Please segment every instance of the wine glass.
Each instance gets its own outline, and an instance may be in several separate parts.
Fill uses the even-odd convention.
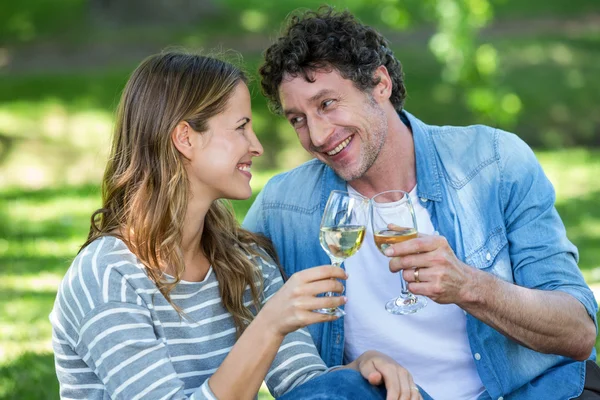
[[[417,237],[417,224],[414,209],[408,193],[400,190],[392,190],[377,194],[370,200],[370,217],[375,243],[378,249],[383,253],[390,245],[412,239]],[[389,313],[402,315],[414,313],[426,306],[428,300],[424,297],[415,295],[408,291],[406,282],[400,271],[401,289],[400,297],[389,300],[384,307]]]
[[[322,218],[320,229],[320,244],[330,258],[333,267],[340,267],[343,261],[357,252],[363,242],[366,226],[358,222],[357,216],[361,214],[366,215],[368,212],[368,199],[358,195],[352,195],[347,192],[334,190],[330,194]],[[320,313],[339,316],[345,315],[344,311],[336,307],[337,308],[325,308],[313,310]],[[329,292],[324,295],[328,297],[333,296],[333,292]]]

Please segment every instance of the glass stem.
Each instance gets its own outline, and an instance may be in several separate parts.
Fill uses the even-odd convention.
[[[400,279],[401,283],[401,297],[404,298],[409,298],[414,297],[412,293],[410,292],[409,292],[407,283],[404,278],[403,275],[403,271],[400,271],[399,274]]]
[[[342,262],[340,261],[335,260],[331,259],[331,261],[332,267],[336,267],[341,268],[341,266]],[[331,297],[335,296],[334,292],[328,292],[324,295],[327,297]]]
[[[411,295],[412,294],[408,291],[407,284],[404,278],[403,277],[402,272],[400,272],[401,290],[401,294],[403,297],[407,297]]]

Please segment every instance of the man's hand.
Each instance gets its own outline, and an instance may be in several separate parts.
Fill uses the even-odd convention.
[[[375,386],[385,384],[387,395],[386,400],[422,400],[422,397],[410,373],[391,358],[377,351],[371,350],[365,352],[346,367],[357,369],[366,380],[371,384]]]
[[[441,304],[460,304],[473,295],[472,286],[478,271],[460,261],[444,237],[419,234],[418,238],[395,244],[386,249],[385,254],[391,258],[389,265],[390,271],[395,272],[402,271],[403,276],[408,284],[408,288],[412,293],[426,296]]]

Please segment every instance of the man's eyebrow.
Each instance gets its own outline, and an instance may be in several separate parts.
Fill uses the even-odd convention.
[[[320,99],[329,95],[333,95],[334,91],[330,89],[322,89],[314,95],[308,99],[308,102],[311,103],[317,102]],[[284,110],[284,115],[287,116],[290,114],[300,113],[296,109],[292,108]]]
[[[332,90],[328,89],[322,89],[309,99],[309,102],[312,103],[328,95],[330,95],[334,93]]]

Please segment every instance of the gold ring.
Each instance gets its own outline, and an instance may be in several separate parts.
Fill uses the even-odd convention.
[[[416,283],[420,283],[421,282],[419,278],[419,270],[420,268],[418,267],[414,269],[414,279]]]
[[[414,390],[419,391],[419,388],[417,386],[413,386],[412,385],[411,390]]]

